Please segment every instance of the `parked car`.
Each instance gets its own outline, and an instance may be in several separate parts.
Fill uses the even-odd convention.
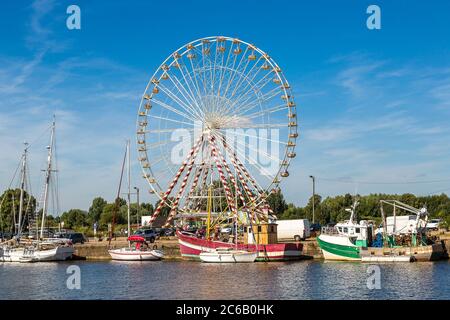
[[[310,229],[311,232],[316,232],[321,231],[321,224],[317,223],[313,223],[315,224],[311,224]]]
[[[432,219],[427,223],[426,228],[429,230],[438,230],[441,222],[442,222],[442,219]]]
[[[167,236],[165,237],[171,236],[175,236],[175,229],[173,228],[162,228],[161,233],[162,236]]]
[[[150,242],[151,243],[152,243],[157,239],[159,238],[159,234],[156,233],[154,229],[142,229],[135,231],[134,235],[137,235],[143,237],[145,240]]]
[[[67,233],[61,235],[61,238],[69,239],[71,240],[73,244],[79,243],[84,244],[87,240],[83,233]]]

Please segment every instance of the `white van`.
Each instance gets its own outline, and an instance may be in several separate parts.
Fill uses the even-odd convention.
[[[277,236],[278,240],[293,240],[298,241],[303,240],[310,237],[310,224],[308,219],[295,219],[291,220],[276,220],[277,226]]]

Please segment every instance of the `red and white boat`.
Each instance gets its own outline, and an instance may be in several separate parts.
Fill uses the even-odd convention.
[[[133,244],[129,247],[108,250],[110,255],[113,260],[132,261],[143,261],[160,260],[163,256],[163,252],[159,250],[154,249],[152,250],[148,248],[148,244],[146,243],[144,238],[139,236],[131,236],[127,239]]]
[[[237,244],[219,241],[209,240],[198,238],[193,234],[182,231],[177,231],[177,234],[180,247],[181,255],[186,258],[196,259],[200,259],[200,253],[205,252],[216,252],[216,248],[232,248],[238,250],[253,251],[257,251],[257,256],[256,261],[278,261],[297,260],[302,258],[302,249],[303,247],[301,243],[281,243],[261,245],[249,244]]]

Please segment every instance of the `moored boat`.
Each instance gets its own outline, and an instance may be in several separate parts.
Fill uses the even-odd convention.
[[[56,124],[54,119],[51,126],[50,144],[47,147],[47,167],[44,171],[45,175],[42,197],[39,203],[40,204],[42,213],[40,219],[41,226],[39,231],[39,227],[37,224],[39,211],[38,208],[34,208],[34,218],[29,205],[30,197],[25,206],[25,200],[28,171],[27,160],[27,156],[29,144],[25,142],[25,148],[21,160],[20,198],[19,203],[18,222],[15,226],[15,237],[11,240],[0,243],[0,262],[29,262],[52,261],[63,261],[71,258],[74,252],[73,244],[69,239],[51,238],[44,238],[45,222],[48,213],[50,184],[53,176],[58,170],[54,166],[55,138],[55,132]],[[25,215],[28,219],[28,230],[35,232],[34,240],[29,237],[25,238],[22,231],[25,227]],[[55,192],[58,197],[58,191],[56,187]]]
[[[301,243],[289,243],[257,244],[250,244],[238,243],[237,246],[232,243],[215,240],[209,240],[196,237],[194,234],[182,231],[177,231],[177,235],[180,247],[181,255],[185,258],[199,260],[201,252],[215,252],[217,248],[236,248],[237,250],[252,251],[258,252],[257,253],[256,261],[275,261],[298,260],[302,258],[302,249],[303,247]]]
[[[56,261],[64,261],[70,259],[74,253],[74,249],[71,243],[69,242],[64,243],[51,241],[43,241],[38,244],[34,243],[28,245],[18,246],[3,245],[0,249],[0,262],[33,262]]]
[[[227,248],[218,248],[213,252],[204,252],[200,253],[199,257],[202,262],[215,263],[248,263],[255,262],[257,256],[257,252],[254,252],[242,250],[238,250],[231,248],[225,247]]]
[[[382,204],[389,204],[395,206],[394,216],[397,209],[402,209],[415,214],[416,216],[413,227],[405,232],[401,233],[394,229],[388,232],[385,214],[382,205],[381,207],[383,224],[383,231],[374,232],[373,224],[368,221],[362,220],[359,222],[355,222],[355,213],[357,202],[355,202],[351,209],[346,209],[351,213],[350,220],[336,224],[334,228],[322,228],[322,232],[317,239],[325,260],[337,260],[371,262],[405,262],[438,260],[444,258],[445,254],[445,249],[441,243],[433,243],[431,239],[428,239],[425,232],[428,215],[427,208],[417,209],[397,201],[388,201],[382,200]]]
[[[130,243],[130,247],[127,247],[107,250],[113,260],[130,261],[149,261],[160,260],[163,256],[163,251],[155,249],[150,249],[147,243],[143,237],[137,236],[131,236],[127,239]]]
[[[147,261],[160,260],[164,255],[162,251],[155,248],[153,250],[149,248],[149,246],[144,237],[136,235],[132,235],[127,238],[129,245],[128,247],[113,249],[108,249],[108,252],[113,260],[130,261]],[[128,139],[126,146],[126,150],[124,155],[119,186],[114,208],[113,209],[113,221],[110,236],[111,239],[114,232],[115,220],[115,216],[118,210],[118,205],[125,165],[127,161],[128,184],[127,201],[128,230],[127,232],[129,236],[131,232],[130,218],[131,204],[130,192],[131,186],[130,174],[131,170],[130,165],[130,143]],[[110,240],[109,246],[112,244]]]

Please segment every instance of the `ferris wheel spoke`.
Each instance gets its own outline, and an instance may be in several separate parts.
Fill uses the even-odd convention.
[[[231,46],[228,52],[227,58],[225,64],[223,64],[223,58],[222,61],[221,70],[222,70],[220,79],[219,86],[217,93],[217,96],[221,96],[221,89],[225,74],[228,69],[227,68],[229,61],[230,56],[232,53],[234,44],[232,43],[231,42]],[[222,54],[224,57],[223,53]]]
[[[155,119],[165,120],[166,121],[177,123],[184,124],[190,126],[194,126],[194,123],[192,122],[186,122],[169,118],[165,117],[150,115],[148,116]]]
[[[194,88],[195,89],[198,100],[194,99],[198,102],[196,103],[199,110],[202,110],[203,115],[204,113],[204,108],[202,100],[202,98],[197,80],[195,76],[194,77],[196,81],[194,82],[192,78],[191,73],[188,69],[186,64],[182,62],[180,65],[180,73],[182,74],[184,81],[192,95],[193,98],[195,95],[187,79],[186,74],[189,78],[191,83]],[[189,59],[192,69],[193,73],[195,70],[192,60],[195,58],[193,57]],[[186,72],[186,73],[183,70],[183,66]],[[195,51],[195,47],[193,50]]]
[[[189,131],[193,131],[196,129],[194,128],[167,128],[165,129],[152,129],[143,131],[143,133],[155,134],[160,133],[172,133],[177,130],[181,129]]]
[[[183,101],[175,94],[169,89],[166,87],[162,85],[159,85],[159,88],[170,98],[183,108],[185,111],[190,112],[199,120],[203,119],[202,118],[201,114],[199,114],[187,104]],[[186,99],[184,96],[183,97]]]
[[[193,93],[189,84],[186,80],[183,73],[182,74],[182,69],[180,66],[180,72],[181,72],[184,79],[184,82],[187,87],[189,91],[189,93],[184,87],[181,82],[176,75],[168,73],[168,76],[171,81],[177,88],[180,92],[181,94],[181,87],[183,90],[189,98],[188,104],[193,103],[197,108],[200,112],[201,109],[199,105],[197,100],[194,97]]]
[[[235,58],[233,62],[232,70],[234,70],[234,71],[228,82],[227,86],[223,95],[226,97],[229,89],[232,83],[236,76],[244,58],[246,55],[248,51],[248,46],[245,51],[241,56],[241,58],[237,67],[235,68],[234,68],[237,58],[238,54],[240,54],[242,53],[239,51],[243,50],[239,47],[238,47],[236,52],[240,52],[241,53],[237,53],[233,52],[234,55],[235,53]],[[247,64],[248,62],[250,60],[247,60]]]
[[[243,81],[248,80],[254,69],[259,63],[262,60],[263,56],[260,56],[253,64],[253,65],[247,73],[245,72],[247,69],[249,62],[251,61],[249,57],[245,66],[242,71],[239,72],[240,76],[237,82],[234,87],[233,91],[229,99],[232,100],[235,96],[239,88],[239,92],[242,91],[241,85]],[[252,79],[256,76],[258,72],[257,71]],[[252,51],[252,56],[254,53],[254,51]]]
[[[207,94],[207,79],[205,61],[205,51],[204,44],[203,40],[201,44],[202,50],[201,49],[202,56],[202,60],[203,70],[202,74],[203,82],[203,91],[206,96]]]
[[[257,82],[252,85],[251,86],[247,91],[242,90],[242,93],[237,97],[235,101],[230,107],[230,109],[234,107],[235,106],[239,106],[241,102],[244,104],[250,99],[252,98],[252,95],[248,95],[252,92],[256,95],[261,92],[261,90],[269,83],[273,80],[269,77],[267,77],[271,75],[268,72],[266,75]],[[281,90],[277,87],[273,89],[276,93],[277,92]],[[248,97],[245,100],[244,99],[243,101],[244,97]],[[262,81],[266,81],[262,84],[261,83]]]
[[[196,119],[181,111],[172,106],[157,99],[153,98],[152,97],[152,101],[162,107],[185,118],[186,119],[190,120],[193,122],[194,122],[199,119]]]
[[[192,78],[191,74],[187,68],[185,66],[187,74],[191,80],[192,84],[193,82],[194,84],[193,77],[195,81],[195,87],[200,101],[202,106],[203,112],[205,112],[205,107],[203,106],[202,99],[202,94],[200,90],[200,85],[199,85],[197,77],[194,75]],[[194,66],[193,59],[189,59],[190,61],[191,67],[193,72],[198,69],[198,64],[197,63],[197,68],[195,67]],[[197,52],[198,51],[195,47],[193,52]]]
[[[255,118],[261,116],[265,114],[276,113],[274,112],[282,111],[288,109],[289,109],[288,105],[285,103],[282,104],[269,109],[256,112],[246,115],[244,116],[249,119]]]
[[[250,83],[249,83],[251,86],[246,92],[245,89],[241,90],[237,96],[237,100],[239,101],[252,91],[255,92],[262,92],[262,90],[265,86],[273,81],[273,78],[271,78],[271,73],[267,73],[256,82],[252,84]]]
[[[243,136],[244,137],[255,138],[259,139],[260,137],[247,134],[239,133],[235,131],[227,131],[227,133],[225,134],[222,133],[222,135],[227,136],[230,134],[233,135]],[[287,145],[287,143],[283,141],[266,138],[264,140],[281,144],[286,145]]]
[[[279,88],[275,88],[259,97],[258,98],[258,99],[247,104],[248,100],[252,97],[247,98],[240,107],[241,112],[239,114],[243,114],[253,109],[253,108],[266,102],[277,96],[280,92]]]
[[[261,153],[265,156],[269,158],[269,159],[278,162],[276,163],[281,163],[282,161],[283,160],[276,157],[270,155],[266,152],[262,150],[258,150],[254,148],[250,147],[252,146],[247,146],[248,148],[249,149],[256,152],[257,154]],[[242,146],[246,147],[246,144],[241,142],[242,141],[236,140],[236,143]],[[267,139],[263,139],[266,141],[271,141],[273,140]],[[245,134],[244,136],[246,136]],[[255,137],[254,135],[253,137]],[[258,138],[257,136],[256,138]]]
[[[167,140],[162,140],[155,143],[150,144],[145,147],[148,149],[152,149],[158,147],[162,145],[164,145],[168,144],[172,142],[174,142],[169,139],[165,139]]]
[[[248,73],[248,75],[243,79],[245,79],[247,83],[245,87],[241,90],[246,90],[251,83],[253,83],[254,80],[261,70],[263,70],[263,65],[262,65],[255,71],[253,71],[255,67],[257,67],[259,62],[262,61],[266,62],[266,60],[262,60],[262,55],[253,66]],[[254,72],[254,74],[253,75],[250,73]]]
[[[249,161],[249,163],[253,163],[260,171],[260,173],[264,173],[265,174],[260,174],[268,179],[268,180],[273,181],[273,180],[275,177],[276,176],[271,177],[273,176],[263,167],[259,164],[257,160],[253,158],[249,155],[248,156],[244,154],[243,155],[241,151],[241,155],[243,156],[245,160]],[[246,146],[240,142],[239,141],[235,141],[238,142],[236,143],[241,145],[245,148]],[[238,153],[240,152],[239,148],[236,148],[236,152]],[[253,149],[251,150],[258,152],[257,150]]]
[[[243,125],[238,127],[234,127],[224,128],[225,129],[230,129],[228,128],[235,129],[248,129],[257,128],[264,129],[279,128],[283,128],[288,126],[284,123],[277,123],[271,124],[267,123],[260,123],[262,124],[257,124]]]

